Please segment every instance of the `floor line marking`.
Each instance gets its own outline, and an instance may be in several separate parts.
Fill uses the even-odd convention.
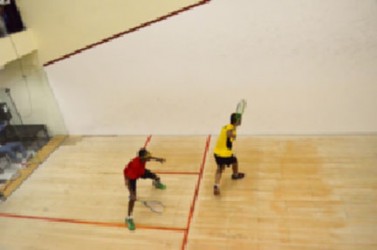
[[[192,218],[194,213],[196,202],[198,197],[199,191],[200,186],[204,170],[206,159],[208,152],[211,139],[211,135],[208,135],[207,139],[200,168],[200,172],[198,178],[195,190],[193,199],[191,205],[189,214],[187,222],[186,231],[185,231],[181,249],[184,250],[186,246]]]
[[[45,217],[41,216],[23,215],[8,213],[0,213],[0,217],[5,218],[27,219],[32,220],[36,220],[49,222],[62,223],[77,224],[86,225],[90,225],[106,227],[127,228],[124,223],[110,222],[91,221],[75,219],[63,218]],[[136,225],[141,229],[161,230],[174,231],[178,231],[183,232],[187,229],[183,228],[181,228],[158,226],[144,225],[140,224],[142,225]]]
[[[184,172],[180,172],[176,171],[178,172],[170,171],[153,171],[158,174],[174,175],[198,175],[201,173],[199,172],[188,172],[190,171]]]
[[[146,140],[144,144],[144,148],[146,148],[149,144],[151,140],[152,136],[153,135],[149,135]]]

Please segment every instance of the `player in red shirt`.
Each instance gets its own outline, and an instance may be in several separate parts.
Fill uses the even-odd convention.
[[[145,168],[146,162],[153,160],[162,163],[166,162],[164,158],[154,157],[151,154],[151,153],[144,148],[141,148],[138,153],[138,156],[132,159],[125,167],[123,172],[124,174],[125,184],[130,192],[128,207],[128,215],[125,220],[127,225],[130,230],[134,230],[135,226],[132,215],[135,202],[137,199],[137,194],[136,189],[137,179],[141,178],[144,179],[153,179],[153,184],[156,188],[160,189],[164,189],[167,187],[161,183],[159,176],[154,173],[148,169]]]

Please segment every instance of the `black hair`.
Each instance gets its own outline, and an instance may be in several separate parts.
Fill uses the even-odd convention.
[[[138,152],[138,156],[142,158],[143,158],[148,155],[149,152],[145,149],[147,148],[141,148]]]
[[[240,121],[241,119],[241,114],[237,113],[232,113],[230,117],[230,120],[231,124],[234,124]]]

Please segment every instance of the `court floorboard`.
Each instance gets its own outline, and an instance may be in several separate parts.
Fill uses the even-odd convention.
[[[10,196],[5,202],[0,203],[0,250],[37,249],[207,249],[256,249],[260,250],[287,249],[364,249],[377,249],[377,135],[352,136],[239,136],[235,146],[235,151],[240,163],[240,170],[246,173],[246,179],[234,181],[230,179],[231,169],[226,169],[221,182],[221,197],[213,196],[213,183],[216,166],[212,154],[216,136],[206,135],[198,136],[151,136],[68,137]],[[128,198],[128,193],[125,187],[122,172],[124,166],[144,145],[155,155],[167,158],[167,163],[149,162],[147,167],[158,174],[167,186],[167,190],[155,190],[148,179],[138,181],[138,198],[159,200],[166,206],[163,214],[153,213],[141,203],[136,204],[134,216],[137,229],[131,233],[124,225]]]

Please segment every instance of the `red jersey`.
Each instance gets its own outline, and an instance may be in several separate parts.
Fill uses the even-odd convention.
[[[138,178],[145,174],[145,168],[146,162],[143,162],[140,157],[136,157],[130,161],[125,167],[123,173],[124,171],[124,177],[126,177],[133,180]]]

